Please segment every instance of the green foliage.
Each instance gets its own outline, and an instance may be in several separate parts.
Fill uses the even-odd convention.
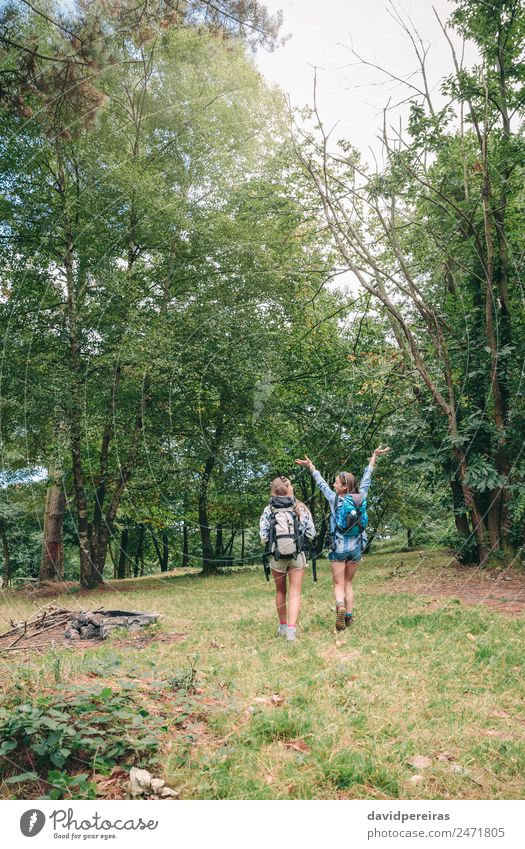
[[[81,690],[73,697],[38,697],[32,702],[17,700],[0,708],[0,754],[5,756],[1,772],[5,781],[12,784],[22,784],[29,781],[43,781],[52,788],[44,798],[94,798],[94,784],[87,779],[94,771],[107,775],[115,764],[153,763],[159,743],[159,736],[166,728],[162,721],[137,704],[131,693],[104,687],[99,692],[89,693]],[[20,767],[33,763],[37,771],[20,773]],[[88,773],[78,773],[74,770],[81,765],[89,767]]]
[[[508,302],[493,298],[497,354],[496,372],[503,400],[503,425],[496,415],[492,385],[493,353],[487,334],[484,271],[488,267],[478,126],[488,124],[486,152],[492,193],[493,243],[501,230],[511,260],[522,252],[524,144],[516,125],[522,114],[524,78],[520,50],[525,18],[517,4],[456,0],[451,25],[477,45],[485,61],[441,80],[447,106],[432,108],[412,91],[406,143],[388,151],[382,171],[370,174],[350,140],[340,141],[340,155],[330,167],[337,204],[355,200],[355,250],[360,266],[366,253],[404,316],[429,378],[424,382],[391,315],[372,294],[332,287],[342,259],[329,241],[319,199],[296,155],[297,148],[314,161],[320,149],[308,132],[293,148],[284,97],[262,79],[245,45],[275,42],[279,23],[257,3],[225,3],[218,10],[203,1],[173,17],[154,3],[142,15],[126,2],[77,14],[51,2],[49,14],[67,22],[64,31],[36,12],[10,7],[2,19],[29,53],[13,50],[0,27],[5,82],[0,103],[0,166],[3,174],[1,259],[3,271],[0,323],[5,341],[1,404],[4,465],[14,470],[54,464],[62,470],[68,508],[64,518],[65,578],[79,578],[79,517],[85,515],[90,556],[108,573],[108,536],[114,571],[129,576],[180,566],[253,564],[261,556],[256,524],[274,475],[291,476],[297,495],[310,505],[321,536],[326,523],[326,504],[292,460],[306,451],[328,478],[344,468],[359,477],[376,443],[387,442],[393,450],[375,472],[369,507],[371,544],[410,534],[410,545],[451,543],[466,562],[477,560],[479,549],[460,478],[485,518],[501,489],[510,495],[501,551],[522,545],[524,522],[523,473],[518,467],[525,411],[521,389],[525,329],[519,262],[495,257],[494,291],[507,279]],[[18,577],[37,576],[45,486],[26,479],[22,486],[3,474],[8,485],[0,505],[5,570]],[[71,54],[71,31],[82,37],[70,71],[77,84],[65,89],[50,57],[24,60],[41,43],[55,59]],[[455,425],[436,407],[428,383],[454,403]],[[516,113],[508,129],[504,113]]]
[[[468,470],[465,477],[466,483],[478,492],[483,492],[494,489],[504,484],[506,479],[501,475],[499,475],[493,466],[489,463],[485,457],[475,455],[470,457]]]
[[[187,694],[191,694],[195,693],[197,676],[197,670],[196,665],[198,658],[188,660],[189,661],[187,669],[175,670],[175,674],[168,678],[168,682],[171,688],[175,691]]]
[[[265,85],[240,40],[221,37],[218,31],[167,24],[159,39],[147,39],[149,21],[128,41],[115,37],[115,10],[102,11],[105,36],[122,61],[102,63],[96,86],[103,97],[89,123],[71,121],[63,133],[49,133],[48,90],[39,92],[44,105],[22,119],[10,101],[0,113],[0,158],[5,178],[4,206],[6,237],[0,249],[6,268],[5,299],[0,307],[0,323],[7,329],[10,376],[3,384],[3,439],[47,466],[50,456],[58,460],[73,511],[66,519],[66,577],[76,577],[79,493],[84,488],[91,546],[99,545],[104,511],[110,533],[130,528],[130,549],[125,571],[128,575],[138,554],[146,574],[157,567],[160,531],[166,531],[171,565],[179,564],[183,533],[187,534],[191,564],[200,562],[202,529],[209,523],[225,525],[224,549],[233,533],[238,558],[240,529],[252,523],[259,507],[257,481],[267,473],[271,443],[281,422],[269,416],[259,390],[268,372],[285,381],[290,371],[281,342],[302,315],[314,324],[322,321],[333,305],[325,293],[314,303],[331,266],[314,217],[304,215],[305,182],[290,151],[284,97]],[[275,32],[276,21],[255,3],[243,9],[236,3],[236,15],[265,24],[258,37]],[[29,14],[27,22],[14,18],[22,33],[48,32],[49,24]],[[206,522],[200,521],[197,494],[205,481],[201,507],[209,512]],[[68,272],[64,245],[72,238],[73,269]],[[60,99],[61,120],[66,121],[73,104]],[[231,550],[217,552],[219,562],[234,560]],[[81,468],[72,462],[73,445],[79,446]],[[147,528],[139,552],[136,529]],[[220,14],[220,26],[229,33],[228,17]],[[142,68],[136,50],[143,37]],[[204,475],[212,454],[214,467]],[[14,142],[23,133],[24,145]]]

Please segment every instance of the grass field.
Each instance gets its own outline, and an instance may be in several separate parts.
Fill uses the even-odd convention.
[[[164,613],[156,638],[148,642],[142,631],[135,643],[119,636],[98,647],[82,650],[55,646],[41,654],[22,652],[0,655],[6,708],[48,697],[69,699],[77,692],[130,693],[161,725],[155,771],[185,798],[215,799],[452,798],[523,798],[525,783],[525,704],[523,616],[508,617],[479,605],[467,607],[457,599],[388,592],[399,556],[368,556],[356,578],[356,624],[340,636],[333,629],[331,582],[326,564],[320,566],[317,586],[306,576],[298,642],[290,645],[276,637],[276,619],[272,588],[257,571],[232,573],[208,578],[191,575],[145,580],[112,592],[96,593],[96,597],[60,596],[55,602],[80,609],[103,606]],[[3,617],[20,619],[45,600],[24,600],[19,593],[5,594],[0,611]],[[444,565],[445,553],[402,555],[405,569],[437,570]],[[4,783],[1,796],[26,798],[32,784]],[[4,777],[26,768],[17,752],[11,752],[4,764]],[[147,765],[146,749],[133,762]],[[83,772],[101,772],[97,762]]]

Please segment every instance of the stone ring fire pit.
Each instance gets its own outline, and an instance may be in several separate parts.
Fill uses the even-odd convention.
[[[87,640],[106,639],[110,632],[117,628],[126,628],[131,632],[135,632],[146,626],[153,624],[158,621],[159,615],[118,610],[98,610],[93,612],[87,612],[73,613],[69,619],[65,631],[66,638],[73,640]]]
[[[89,641],[104,640],[115,628],[125,628],[132,632],[136,632],[146,626],[156,623],[161,615],[133,611],[113,610],[75,611],[49,604],[39,610],[32,618],[18,622],[10,620],[10,629],[0,634],[0,653],[44,648],[51,643],[57,640],[67,645],[67,641]]]

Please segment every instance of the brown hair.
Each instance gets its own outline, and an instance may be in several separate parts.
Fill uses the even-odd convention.
[[[271,484],[271,496],[288,496],[288,487],[292,486],[290,480],[284,476],[281,476],[274,479]],[[302,508],[308,509],[303,503],[296,498],[295,501],[295,511],[298,517],[300,517],[300,512]]]
[[[346,488],[348,493],[358,493],[358,486],[357,481],[355,477],[352,473],[346,472],[340,472],[338,475],[342,483]]]

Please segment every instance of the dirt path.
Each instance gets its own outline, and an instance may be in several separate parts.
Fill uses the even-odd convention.
[[[465,567],[455,563],[433,567],[431,571],[424,565],[419,566],[404,575],[401,569],[399,578],[395,576],[381,586],[381,590],[392,594],[406,593],[430,596],[436,598],[449,598],[458,599],[466,605],[482,604],[491,609],[513,616],[521,615],[525,610],[525,575],[514,568],[496,572],[483,570],[475,567]]]

